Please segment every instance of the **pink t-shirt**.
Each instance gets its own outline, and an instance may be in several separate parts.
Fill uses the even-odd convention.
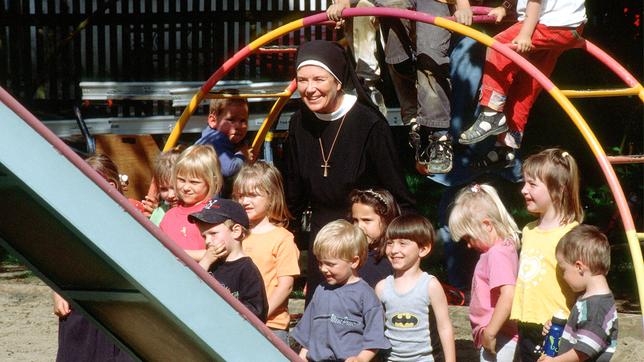
[[[508,285],[515,285],[518,272],[518,254],[511,241],[498,240],[488,251],[482,254],[476,265],[472,281],[471,298],[469,310],[474,343],[479,349],[482,345],[482,330],[490,323],[500,292],[499,286]],[[498,333],[517,340],[517,327],[515,322],[507,321]]]
[[[207,200],[189,207],[177,206],[169,209],[165,214],[159,226],[178,246],[185,250],[201,250],[205,249],[205,242],[197,226],[188,221],[188,215],[202,210]]]

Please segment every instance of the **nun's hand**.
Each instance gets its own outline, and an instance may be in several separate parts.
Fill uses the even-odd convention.
[[[329,19],[336,22],[336,30],[342,27],[344,23],[344,19],[342,19],[342,11],[347,8],[350,8],[350,0],[336,0],[332,5],[328,7],[326,12]]]

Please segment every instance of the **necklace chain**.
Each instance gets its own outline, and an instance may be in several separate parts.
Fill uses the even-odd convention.
[[[321,155],[323,162],[321,166],[323,169],[323,177],[327,178],[328,174],[328,168],[330,168],[329,161],[331,157],[333,151],[338,137],[341,130],[346,117],[346,113],[342,119],[334,137],[334,138],[328,154],[325,158],[325,154],[321,136],[318,139],[320,147]]]

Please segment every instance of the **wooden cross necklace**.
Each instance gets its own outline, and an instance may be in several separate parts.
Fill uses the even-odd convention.
[[[321,137],[318,138],[323,163],[320,167],[323,168],[323,177],[327,178],[328,174],[328,170],[331,166],[329,165],[329,161],[341,129],[346,117],[346,112],[341,121],[330,148],[329,152],[326,157]]]

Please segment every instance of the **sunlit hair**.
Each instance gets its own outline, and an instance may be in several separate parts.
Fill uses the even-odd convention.
[[[246,98],[225,97],[227,98],[219,98],[211,99],[209,105],[209,113],[215,116],[221,115],[222,111],[231,105],[240,105],[244,106],[248,109],[248,102]],[[239,90],[235,89],[224,89],[215,93],[222,94],[238,95],[240,94]]]
[[[253,164],[247,164],[242,167],[237,175],[233,184],[232,196],[236,201],[241,202],[242,197],[248,195],[261,195],[268,199],[267,215],[271,224],[287,227],[289,222],[292,217],[288,209],[286,204],[282,177],[278,169],[271,165],[262,161],[258,161]]]
[[[545,184],[557,215],[560,217],[562,226],[576,221],[581,223],[584,217],[579,194],[580,190],[579,184],[580,180],[579,171],[575,160],[569,153],[558,148],[550,148],[528,157],[523,164],[523,171],[524,175],[534,179],[538,179]]]
[[[385,240],[405,239],[415,242],[419,248],[426,247],[433,247],[435,236],[434,228],[428,219],[420,215],[412,214],[397,216],[388,226],[385,236]]]
[[[158,186],[165,185],[172,185],[172,180],[173,168],[182,151],[187,148],[183,145],[179,145],[165,152],[160,153],[155,160],[152,171],[153,171],[153,176]]]
[[[385,252],[385,243],[384,234],[387,227],[394,218],[400,215],[400,209],[393,196],[389,191],[378,189],[369,189],[363,190],[353,189],[349,196],[349,199],[351,207],[355,204],[361,204],[371,207],[376,215],[377,214],[380,218],[380,222],[383,228],[382,233],[378,239],[373,241],[369,246],[369,248],[377,251],[379,259],[383,257]],[[353,215],[349,215],[350,219]]]
[[[580,261],[587,266],[593,275],[606,275],[610,268],[610,262],[611,258],[610,251],[610,245],[607,238],[596,226],[581,224],[573,228],[561,238],[556,248],[556,253],[561,255],[566,262],[573,265],[576,261]]]
[[[177,186],[177,176],[180,175],[190,178],[196,178],[203,179],[208,186],[208,192],[205,199],[208,199],[217,194],[221,191],[223,184],[223,180],[220,168],[220,163],[214,148],[210,145],[194,145],[189,147],[181,153],[173,168],[172,183],[177,191],[177,195],[181,195]]]
[[[336,258],[351,262],[354,256],[358,256],[360,260],[358,267],[362,266],[367,259],[368,247],[367,238],[361,229],[345,220],[336,220],[327,224],[320,230],[316,236],[313,247],[313,254],[320,260],[326,258]]]
[[[114,184],[117,189],[119,193],[123,194],[123,186],[121,182],[119,172],[117,167],[115,163],[107,155],[101,154],[95,154],[85,159],[86,163],[102,176],[107,182]]]
[[[484,219],[488,219],[494,228],[499,238],[512,241],[515,247],[519,249],[519,230],[517,224],[509,213],[500,199],[498,194],[494,187],[486,184],[474,184],[464,188],[459,191],[453,204],[449,218],[449,227],[452,238],[457,241],[466,237],[470,237],[484,242],[489,246],[493,245],[496,240],[490,240],[489,234],[485,229],[483,222]]]
[[[245,227],[242,225],[237,223],[231,219],[226,219],[223,223],[229,230],[233,231],[234,226],[237,225],[241,228],[241,235],[239,241],[243,240],[249,234],[249,230]]]

